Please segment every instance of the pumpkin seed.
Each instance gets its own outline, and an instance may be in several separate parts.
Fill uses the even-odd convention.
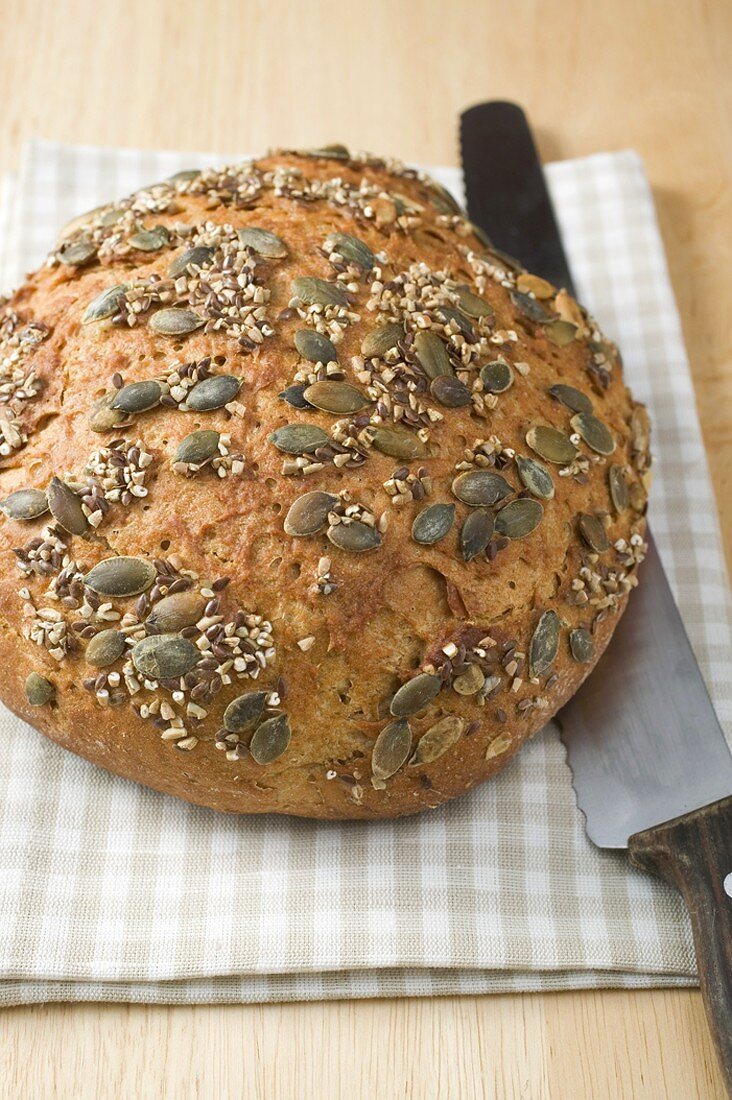
[[[455,288],[458,297],[460,309],[471,318],[492,318],[494,315],[494,311],[491,305],[482,298],[476,294],[467,285],[460,285]]]
[[[210,411],[221,408],[235,399],[242,385],[242,379],[232,375],[213,375],[196,383],[186,394],[185,403],[188,408],[195,411]]]
[[[347,147],[341,143],[332,143],[327,145],[304,151],[304,155],[339,160],[346,160],[350,159],[350,153]]]
[[[284,529],[286,534],[296,537],[304,537],[313,535],[322,529],[326,524],[328,515],[338,501],[337,497],[329,493],[315,490],[307,492],[296,499],[290,507],[284,521]]]
[[[464,407],[471,404],[471,396],[470,392],[463,382],[451,375],[443,375],[436,378],[431,382],[430,391],[433,397],[444,407],[453,408]]]
[[[459,675],[453,680],[452,685],[453,690],[457,693],[464,696],[471,696],[477,693],[483,686],[485,682],[485,675],[479,665],[475,664],[471,664],[466,672]]]
[[[573,430],[578,433],[587,445],[594,451],[602,455],[610,455],[615,449],[615,442],[607,426],[591,413],[578,413],[570,421]]]
[[[592,402],[587,395],[572,386],[560,383],[550,387],[548,393],[566,407],[576,413],[591,413],[593,408]]]
[[[619,465],[611,465],[608,471],[608,476],[610,496],[616,511],[619,515],[627,509],[629,502],[629,495],[628,488],[623,467]]]
[[[630,505],[634,511],[641,513],[645,513],[647,502],[647,494],[644,490],[641,482],[633,481],[628,488],[628,497]]]
[[[72,266],[79,267],[88,263],[95,258],[97,254],[97,250],[94,244],[87,240],[82,240],[69,244],[62,248],[59,253],[59,259],[65,264]]]
[[[539,525],[543,517],[544,508],[539,501],[529,497],[522,497],[508,503],[499,510],[495,518],[495,528],[498,533],[510,539],[517,539],[525,537],[534,531]]]
[[[16,520],[32,520],[42,515],[49,510],[48,500],[45,492],[37,489],[22,489],[14,492],[0,502],[0,509],[10,518]]]
[[[406,718],[426,708],[438,694],[442,686],[442,682],[439,676],[428,673],[419,673],[401,686],[394,695],[390,704],[390,713],[396,718]]]
[[[418,543],[424,545],[433,545],[446,536],[453,526],[455,514],[455,506],[451,504],[436,503],[427,506],[418,513],[414,520],[411,533],[414,540]]]
[[[35,707],[45,705],[51,701],[55,695],[55,687],[50,681],[36,672],[31,672],[26,679],[24,687],[26,696],[30,705]]]
[[[460,310],[453,307],[445,306],[438,306],[435,310],[436,316],[446,324],[454,322],[462,335],[470,339],[475,339],[475,330],[472,324],[466,315]]]
[[[538,299],[548,299],[554,296],[555,290],[552,284],[546,280],[538,276],[523,271],[518,277],[516,281],[516,286],[519,292],[524,293],[532,293]]]
[[[578,518],[578,525],[580,533],[586,544],[594,551],[598,553],[603,553],[609,550],[610,545],[606,530],[601,520],[596,516],[585,513],[581,513]]]
[[[449,355],[444,341],[432,331],[426,330],[419,330],[414,339],[414,348],[420,366],[429,379],[434,379],[440,376],[453,374]]]
[[[545,331],[549,339],[556,345],[560,347],[566,346],[575,340],[577,336],[578,330],[577,326],[565,320],[560,319],[553,321],[546,326]]]
[[[414,754],[410,763],[414,765],[431,763],[442,755],[458,741],[462,733],[464,726],[463,720],[453,715],[446,715],[426,731],[418,741]]]
[[[181,170],[168,177],[168,181],[173,183],[180,182],[189,182],[198,178],[201,174],[201,169],[188,169],[186,170]]]
[[[390,457],[409,460],[423,457],[426,452],[425,446],[418,436],[408,431],[395,428],[379,427],[374,434],[372,442],[374,449]]]
[[[258,723],[264,710],[267,693],[260,691],[242,694],[229,703],[224,712],[223,719],[223,724],[226,730],[232,733],[242,733]]]
[[[181,275],[186,273],[190,267],[202,268],[209,264],[212,260],[214,255],[214,249],[206,246],[196,246],[191,248],[186,249],[175,258],[170,264],[168,268],[168,275],[172,278],[176,278]]]
[[[193,432],[184,438],[178,446],[174,455],[173,462],[197,466],[201,466],[211,458],[218,453],[218,446],[220,438],[220,433],[214,430],[202,429]]]
[[[62,481],[56,477],[53,477],[47,489],[47,495],[48,503],[51,513],[58,524],[69,533],[76,535],[84,534],[88,528],[88,520],[83,510],[80,498]]]
[[[98,594],[110,597],[127,597],[139,594],[148,589],[155,582],[156,570],[152,562],[139,558],[128,556],[118,556],[105,559],[96,564],[84,577],[84,584]]]
[[[541,463],[533,459],[517,456],[516,460],[517,470],[522,484],[536,497],[543,499],[553,499],[555,491],[554,483],[549,470]]]
[[[552,319],[551,315],[547,311],[537,300],[517,290],[510,291],[510,297],[513,303],[522,314],[534,323],[543,324],[549,323]]]
[[[472,560],[486,549],[494,533],[494,519],[490,513],[480,510],[476,510],[469,515],[463,524],[460,535],[461,548],[464,560],[467,562]]]
[[[313,329],[305,328],[297,331],[294,337],[294,343],[297,350],[304,359],[314,363],[328,363],[337,361],[337,350],[330,339]]]
[[[410,751],[412,738],[411,730],[406,719],[402,718],[387,725],[380,733],[374,745],[372,756],[372,770],[374,777],[378,780],[386,780],[395,774],[403,765],[406,761]]]
[[[255,252],[269,259],[279,259],[288,256],[288,247],[282,239],[272,232],[258,227],[243,227],[238,230],[238,236],[241,243]]]
[[[88,664],[97,667],[106,667],[114,663],[123,653],[125,649],[125,635],[112,628],[101,631],[89,640],[85,653],[85,659]]]
[[[126,420],[128,414],[112,407],[116,395],[116,391],[106,395],[96,402],[89,415],[89,426],[92,431],[99,432],[105,432],[111,430]]]
[[[292,288],[293,296],[299,299],[301,303],[307,306],[329,306],[333,305],[342,306],[348,305],[348,300],[346,292],[339,284],[331,283],[316,277],[303,276],[295,278],[292,282]]]
[[[582,626],[571,631],[569,638],[570,648],[573,658],[579,663],[585,664],[591,661],[594,653],[594,643],[591,635],[589,631]]]
[[[200,315],[189,309],[173,307],[160,310],[152,315],[149,324],[151,329],[157,334],[176,337],[189,334],[201,327],[205,324],[205,320]]]
[[[389,323],[371,331],[363,339],[361,345],[361,353],[367,358],[378,358],[384,356],[387,352],[396,347],[398,343],[404,336],[404,327],[397,323]]]
[[[374,253],[362,240],[350,234],[337,232],[330,235],[329,239],[333,241],[337,252],[346,260],[356,264],[365,271],[370,271],[374,267],[376,260]]]
[[[497,756],[504,754],[511,746],[511,739],[509,735],[504,733],[491,740],[486,750],[485,759],[489,760]]]
[[[452,491],[459,500],[473,507],[490,506],[514,492],[513,487],[500,475],[488,470],[469,470],[457,476],[452,483]]]
[[[555,611],[549,610],[542,614],[531,640],[529,654],[529,669],[531,677],[545,674],[551,669],[558,652],[561,622]]]
[[[268,436],[269,441],[275,445],[278,449],[286,453],[298,455],[311,453],[328,442],[328,437],[325,431],[313,425],[303,424],[289,424],[277,429]]]
[[[155,603],[145,621],[145,626],[149,634],[175,633],[193,625],[201,619],[204,613],[205,599],[192,590],[184,590],[164,597]]]
[[[434,179],[430,178],[427,182],[428,186],[433,193],[430,197],[433,203],[441,213],[462,215],[463,211],[450,191]]]
[[[146,380],[129,384],[118,390],[111,401],[110,408],[129,414],[134,414],[149,410],[158,404],[162,395],[162,388],[156,380]]]
[[[380,533],[373,527],[361,521],[356,520],[348,524],[340,523],[330,527],[327,532],[327,536],[331,543],[339,548],[349,552],[364,552],[378,547],[382,540]]]
[[[304,392],[307,387],[308,383],[298,383],[288,387],[283,391],[279,393],[279,397],[286,401],[292,407],[300,409],[310,409],[313,407],[304,399]]]
[[[150,635],[137,642],[131,650],[131,658],[135,668],[144,678],[156,680],[176,679],[186,675],[201,659],[202,654],[190,640],[176,633]]]
[[[86,325],[110,318],[119,312],[122,301],[130,285],[125,283],[115,285],[105,290],[92,300],[82,318],[82,325]]]
[[[249,749],[252,757],[257,764],[264,765],[272,763],[282,756],[288,747],[291,739],[291,729],[286,715],[279,715],[269,719],[257,728],[250,742]]]
[[[489,393],[496,394],[504,392],[510,388],[514,380],[513,370],[509,364],[501,359],[487,364],[481,369],[480,376],[484,390]]]
[[[356,413],[371,403],[370,398],[360,390],[346,382],[338,381],[325,380],[316,382],[305,389],[303,395],[306,401],[311,405],[323,411],[337,415],[342,415]]]
[[[563,433],[552,427],[544,425],[532,425],[526,435],[526,442],[534,451],[547,461],[557,465],[563,466],[571,463],[577,455],[577,449],[568,437]]]
[[[153,228],[140,230],[130,236],[128,242],[132,248],[144,252],[150,252],[157,251],[165,247],[169,243],[170,237],[169,231],[164,226],[160,225]]]

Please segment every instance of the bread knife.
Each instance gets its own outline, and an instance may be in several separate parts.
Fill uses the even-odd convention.
[[[728,1092],[732,1097],[732,760],[653,542],[649,535],[649,552],[639,571],[639,583],[607,649],[584,684],[557,716],[572,773],[578,805],[585,817],[587,836],[602,848],[627,848],[634,865],[659,875],[681,891],[690,913],[702,994]],[[528,122],[521,108],[509,102],[488,102],[470,108],[461,115],[460,137],[468,215],[499,250],[516,257],[527,269],[574,293],[560,234]]]

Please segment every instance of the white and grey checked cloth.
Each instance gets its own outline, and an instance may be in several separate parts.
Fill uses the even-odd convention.
[[[168,798],[110,775],[56,747],[6,711],[0,714],[0,1004],[58,1000],[118,1000],[177,1003],[279,1000],[694,984],[695,966],[688,920],[676,892],[631,868],[624,854],[599,851],[586,839],[557,730],[550,726],[523,749],[506,771],[470,795],[429,814],[395,822],[360,824],[224,816]],[[640,159],[630,151],[551,165],[546,171],[581,297],[622,347],[633,391],[652,407],[657,459],[652,508],[653,530],[694,647],[724,725],[732,729],[732,675],[728,589],[715,509],[684,346],[649,189]],[[28,145],[13,200],[8,182],[0,222],[6,247],[0,274],[8,284],[41,260],[60,226],[75,214],[185,167],[204,165],[225,158],[78,147],[38,142]],[[445,169],[434,174],[460,194],[459,172]]]

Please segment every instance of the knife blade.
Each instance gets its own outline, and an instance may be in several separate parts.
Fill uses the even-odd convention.
[[[649,536],[649,553],[639,572],[639,583],[606,651],[583,686],[557,716],[567,752],[577,798],[591,840],[602,847],[629,848],[632,862],[667,879],[681,890],[691,913],[702,991],[728,1089],[732,1090],[732,760],[653,542]],[[497,102],[475,105],[461,115],[460,137],[468,215],[498,248],[514,256],[532,272],[573,293],[570,271],[529,125],[522,109],[513,103]]]

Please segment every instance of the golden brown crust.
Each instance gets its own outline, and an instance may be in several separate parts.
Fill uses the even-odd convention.
[[[0,652],[3,702],[60,744],[117,773],[217,810],[363,818],[409,814],[456,796],[494,773],[572,695],[611,637],[643,552],[648,425],[626,389],[614,350],[568,296],[514,271],[482,243],[429,182],[377,162],[279,153],[242,170],[179,181],[83,219],[6,306],[0,384],[17,428],[6,429],[0,495],[48,486],[54,474],[80,492],[93,524],[83,536],[58,530],[53,516],[0,520]],[[450,486],[461,471],[481,468],[505,478],[512,494],[483,510],[493,518],[507,501],[533,499],[520,480],[515,455],[542,461],[525,440],[531,425],[549,425],[570,436],[575,413],[547,391],[559,382],[582,392],[614,439],[612,455],[600,454],[575,435],[576,462],[549,466],[555,488],[534,531],[511,540],[495,533],[484,551],[466,562],[460,548],[460,528],[476,509],[456,498]],[[141,622],[173,581],[209,605],[187,632],[213,669],[194,668],[187,683],[146,684],[130,663],[129,647],[146,634]],[[81,579],[96,563],[116,555],[170,562],[168,578],[127,599],[110,599],[111,621]],[[375,527],[378,546],[362,554],[341,549],[323,529],[306,538],[285,534],[283,521],[296,498],[315,489],[339,496],[325,525],[358,531],[359,516]],[[327,326],[293,294],[292,280],[304,276],[342,284],[346,305],[324,315],[337,349],[337,368],[308,363],[294,346],[296,331]],[[223,709],[243,692],[269,692],[259,725],[273,714],[286,713],[292,740],[248,747],[254,732],[221,734]],[[448,408],[432,395],[415,354],[414,334],[428,327],[450,351],[450,373],[466,382],[469,405]],[[293,407],[277,395],[294,383],[334,375],[366,395],[355,417]],[[132,382],[162,379],[164,401],[103,433],[92,431],[89,418],[97,400]],[[201,412],[179,409],[185,389],[171,365],[204,362],[205,373],[241,378],[241,390],[225,408]],[[424,672],[445,682],[435,699],[373,747],[394,718],[388,708],[397,686]],[[339,444],[302,459],[283,453],[269,438],[278,428],[305,423]],[[456,505],[454,526],[436,545],[420,545],[411,534],[415,515],[434,502]],[[173,464],[183,438],[198,430],[219,432],[229,439],[200,470]],[[106,668],[92,668],[83,656],[90,637],[110,624],[129,638],[123,656]],[[401,345],[370,365],[360,351],[365,335],[404,315],[409,310]],[[179,338],[160,334],[155,316],[173,304],[192,310],[208,323]],[[135,284],[114,316],[82,325],[83,314],[100,293],[120,283]],[[380,452],[374,430],[392,427],[402,396],[399,430],[420,456],[402,460]],[[287,255],[269,256],[243,248],[235,229],[263,227],[285,242]],[[487,396],[478,381],[483,365],[499,356],[512,365],[512,386]],[[168,265],[192,245],[212,248],[203,267],[177,282],[168,279]],[[339,260],[337,232],[364,243],[376,258],[371,270]],[[530,642],[540,621],[550,643],[559,625],[557,656],[529,669]],[[26,698],[26,678],[35,670],[55,686],[52,701],[32,707]],[[595,651],[585,664],[573,659],[568,637],[579,626],[591,633]],[[451,323],[440,307],[456,309],[463,284],[484,302],[462,301],[474,315]],[[609,466],[622,467],[631,502],[610,499]],[[579,532],[583,513],[600,521],[589,541],[608,538],[608,549],[593,551]],[[115,500],[113,470],[122,467],[134,495]],[[239,657],[217,678],[229,645]],[[138,237],[162,224],[167,234]],[[418,739],[449,715],[425,743]],[[123,310],[141,307],[129,324]]]

